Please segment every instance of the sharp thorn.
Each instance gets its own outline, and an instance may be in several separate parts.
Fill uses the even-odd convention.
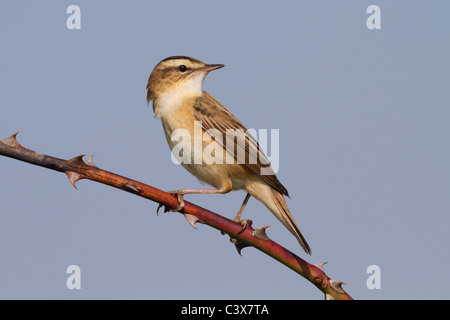
[[[169,212],[170,210],[168,207],[160,203],[158,206],[156,214],[158,215],[159,213],[159,209],[162,207],[164,207],[164,213]]]
[[[140,193],[141,192],[141,188],[138,186],[130,182],[123,182],[122,185],[123,186],[137,193]]]
[[[347,285],[347,283],[340,281],[334,280],[330,280],[329,282],[332,288],[337,291],[341,293],[345,293],[345,292],[342,288],[343,283],[344,284]]]
[[[74,172],[68,171],[65,172],[69,179],[72,185],[77,189],[76,184],[77,181],[84,178],[79,174]]]
[[[317,263],[313,265],[315,266],[322,271],[324,271],[324,265],[328,263],[329,262],[319,262],[321,263]]]
[[[23,149],[26,149],[21,145],[20,144],[16,138],[19,132],[16,132],[16,133],[7,138],[3,140],[2,139],[2,144],[3,143],[11,147]]]
[[[270,240],[265,231],[269,226],[264,226],[262,227],[261,227],[252,231],[252,235],[260,239],[265,240]]]
[[[250,245],[240,241],[234,238],[231,238],[230,236],[230,240],[233,244],[234,243],[236,249],[239,255],[242,256],[241,252],[243,248],[250,246]]]
[[[156,213],[158,217],[159,215],[159,211],[162,206],[163,206],[160,202],[157,208],[157,209]]]
[[[202,223],[202,221],[197,217],[193,215],[185,213],[186,214],[183,214],[186,219],[193,228],[197,230],[196,226],[195,228],[195,223],[199,222]]]
[[[93,156],[95,155],[91,155],[86,162],[86,164],[91,165],[89,166],[97,167],[93,161]]]
[[[73,158],[66,161],[67,163],[68,164],[73,167],[83,168],[86,167],[86,163],[84,162],[82,158],[86,155],[84,154]]]

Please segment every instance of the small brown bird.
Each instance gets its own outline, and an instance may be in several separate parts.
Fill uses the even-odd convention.
[[[156,117],[161,119],[168,144],[174,154],[175,148],[182,151],[183,159],[192,161],[181,161],[182,166],[200,180],[214,187],[216,189],[186,189],[169,192],[178,196],[179,206],[177,210],[181,210],[184,206],[183,195],[188,194],[223,194],[235,190],[244,189],[247,193],[245,199],[234,220],[241,223],[245,227],[246,220],[240,220],[243,209],[251,196],[262,202],[297,239],[304,250],[310,255],[311,249],[301,233],[288,208],[283,195],[289,196],[288,192],[280,182],[271,168],[270,164],[256,140],[249,134],[244,126],[234,115],[212,96],[203,90],[203,81],[210,71],[225,67],[221,64],[206,64],[196,59],[184,56],[171,56],[158,63],[150,75],[147,87],[147,99],[148,103],[153,100],[153,109]],[[233,135],[232,140],[218,138],[217,132],[224,137],[231,132],[236,136],[236,143]],[[194,137],[199,123],[201,127],[201,138]],[[217,162],[217,158],[229,160],[230,156],[236,161]],[[239,161],[238,155],[245,154],[245,161]],[[180,135],[174,133],[189,133],[190,136]]]

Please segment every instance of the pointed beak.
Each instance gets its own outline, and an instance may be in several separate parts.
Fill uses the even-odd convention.
[[[209,64],[204,67],[205,68],[198,69],[195,71],[200,71],[209,72],[213,70],[219,69],[225,66],[226,65],[220,64]]]

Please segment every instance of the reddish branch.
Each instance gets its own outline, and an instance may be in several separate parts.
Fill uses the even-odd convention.
[[[312,265],[302,259],[283,247],[268,238],[265,232],[265,227],[254,229],[249,224],[243,232],[241,224],[235,222],[215,213],[185,201],[185,206],[182,212],[193,227],[196,222],[206,224],[229,235],[239,251],[246,246],[252,246],[274,258],[304,277],[322,291],[327,299],[353,299],[341,288],[343,282],[330,279],[323,271],[323,263]],[[76,182],[81,179],[87,179],[105,184],[137,195],[159,203],[165,210],[177,208],[178,204],[177,198],[161,190],[145,184],[101,169],[95,166],[91,158],[85,163],[82,158],[84,154],[68,160],[60,159],[39,153],[25,148],[19,144],[16,138],[17,133],[0,142],[0,155],[12,158],[57,171],[66,173],[74,187]]]

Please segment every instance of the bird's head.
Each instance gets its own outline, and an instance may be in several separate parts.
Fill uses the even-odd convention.
[[[149,78],[147,86],[147,102],[158,98],[159,96],[173,93],[173,94],[190,96],[202,95],[202,90],[203,80],[210,71],[224,67],[222,64],[206,64],[196,59],[184,56],[173,56],[165,59],[158,63],[153,70]]]

